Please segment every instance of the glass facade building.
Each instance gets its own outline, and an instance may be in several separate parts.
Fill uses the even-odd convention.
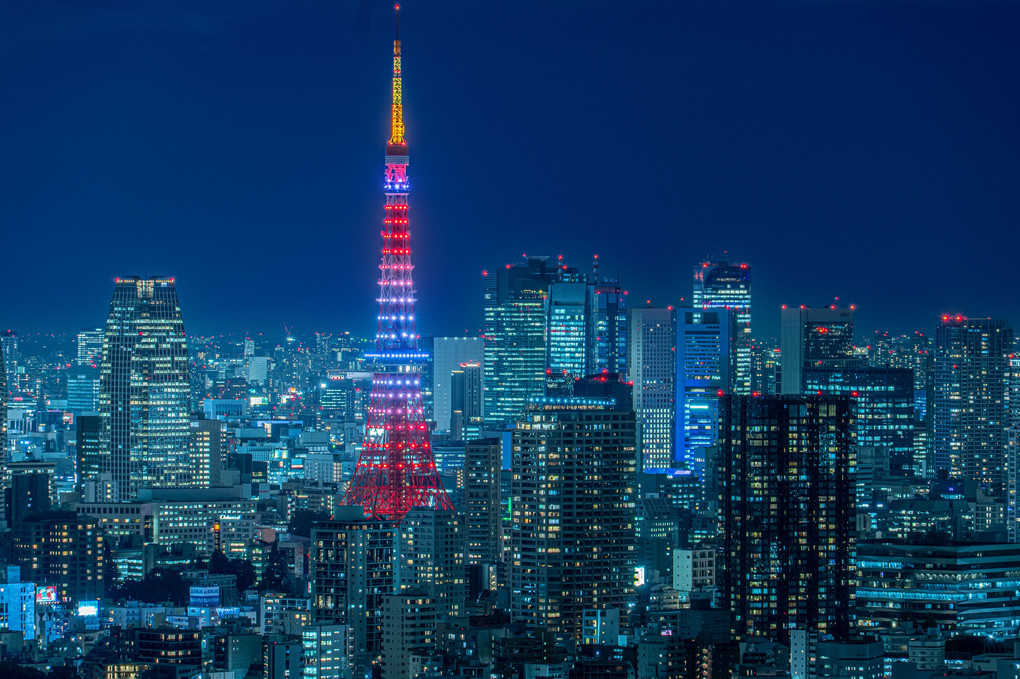
[[[856,530],[852,469],[856,466],[848,398],[809,396],[774,396],[752,397],[734,395],[723,399],[720,445],[719,500],[723,531],[723,567],[720,572],[724,608],[731,608],[737,637],[762,636],[789,645],[791,629],[805,630],[810,634],[847,638],[854,626],[853,565]]]
[[[854,438],[857,447],[881,448],[889,459],[891,468],[901,473],[915,471],[914,445],[913,436],[915,413],[913,375],[911,369],[879,368],[835,369],[831,370],[809,368],[804,371],[805,393],[849,397],[851,406]],[[858,496],[859,502],[865,498]]]
[[[529,257],[526,264],[483,273],[483,281],[485,418],[487,425],[497,428],[509,427],[524,415],[528,399],[544,395],[545,390],[547,301],[550,284],[558,278],[557,268],[545,257]]]
[[[864,366],[864,361],[854,355],[854,310],[850,308],[825,307],[817,308],[802,307],[781,310],[781,332],[780,343],[781,357],[780,386],[779,393],[790,395],[804,393],[803,372],[805,368],[838,369]]]
[[[190,383],[187,341],[174,279],[162,277],[132,277],[116,278],[103,344],[100,381],[100,410],[105,419],[103,438],[103,471],[109,472],[122,500],[130,499],[143,487],[190,487],[196,483],[189,453],[190,421]]]
[[[720,396],[733,392],[733,382],[736,372],[737,357],[734,347],[737,329],[735,312],[724,308],[708,309],[688,308],[677,310],[676,377],[677,390],[676,403],[676,468],[689,470],[700,477],[705,475],[706,449],[716,445],[718,434]]]
[[[627,377],[633,388],[633,406],[638,424],[640,467],[645,472],[673,468],[676,373],[675,369],[676,313],[672,308],[640,308],[628,310]]]
[[[739,394],[750,394],[752,389],[751,296],[751,267],[745,263],[713,262],[707,261],[694,266],[693,281],[692,307],[703,309],[729,309],[733,313],[735,328],[732,345],[734,372],[732,376],[732,392]]]

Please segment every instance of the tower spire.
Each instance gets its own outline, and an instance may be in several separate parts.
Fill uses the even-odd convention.
[[[401,94],[400,41],[398,32],[394,45],[392,130],[386,150],[384,177],[385,211],[382,234],[383,240],[379,282],[379,309],[375,352],[364,354],[372,363],[373,380],[363,449],[341,504],[364,507],[366,515],[398,522],[413,507],[454,508],[440,480],[431,447],[421,396],[421,376],[429,354],[419,350],[416,326],[408,212],[409,181],[407,172],[409,161],[404,135]]]
[[[388,155],[406,155],[406,143],[404,139],[404,125],[402,113],[402,87],[401,64],[401,43],[399,37],[399,13],[400,7],[398,3],[395,7],[395,36],[393,50],[392,103],[391,134],[388,146],[404,146],[403,152],[394,153],[388,149]]]

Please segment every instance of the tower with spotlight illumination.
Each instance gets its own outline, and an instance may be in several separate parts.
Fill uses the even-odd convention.
[[[374,363],[372,388],[363,449],[342,504],[363,507],[366,516],[400,522],[411,508],[454,509],[439,478],[430,444],[421,397],[421,372],[428,358],[427,353],[419,350],[414,311],[415,291],[413,284],[408,215],[409,184],[407,170],[409,160],[402,113],[401,45],[398,22],[393,56],[391,136],[386,149],[384,183],[386,197],[379,285],[379,310],[375,352],[367,356]]]

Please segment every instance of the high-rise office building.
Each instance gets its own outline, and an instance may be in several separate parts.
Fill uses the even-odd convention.
[[[549,294],[547,302],[547,341],[546,366],[549,384],[571,384],[578,378],[591,373],[592,341],[595,335],[589,330],[592,319],[592,289],[584,275],[575,272],[563,275],[549,286]]]
[[[6,381],[6,377],[5,358],[2,351],[0,351],[0,493],[7,487],[9,476],[7,471],[8,453],[8,443],[7,432],[8,428],[7,417],[8,393]]]
[[[32,515],[49,511],[51,507],[51,501],[55,496],[53,482],[55,467],[53,463],[27,461],[10,464],[11,487],[8,517],[11,525],[17,525]]]
[[[77,490],[83,492],[87,483],[92,485],[92,500],[96,500],[96,485],[100,483],[103,472],[102,436],[104,429],[104,418],[99,415],[87,415],[81,414],[76,417],[76,441],[75,450],[76,454]],[[106,501],[112,500],[109,494],[100,492],[99,499]],[[109,472],[105,473],[109,478]]]
[[[628,294],[622,288],[618,278],[599,277],[597,267],[593,279],[594,295],[592,299],[593,327],[593,354],[591,374],[609,373],[627,374],[627,345],[628,335],[626,298]]]
[[[803,369],[808,368],[835,369],[862,367],[864,362],[854,355],[854,308],[836,308],[838,307],[810,308],[802,306],[798,308],[784,308],[781,313],[781,376],[780,393],[793,395],[803,393]]]
[[[676,379],[676,421],[675,467],[688,470],[703,478],[705,473],[706,449],[716,446],[719,424],[719,400],[725,394],[732,392],[738,359],[734,347],[737,328],[735,313],[730,309],[718,307],[714,308],[686,308],[677,310]]]
[[[638,421],[640,464],[643,471],[661,470],[673,468],[676,375],[675,371],[676,313],[672,308],[636,308],[628,310],[627,377],[633,388],[633,407]]]
[[[463,559],[468,565],[497,563],[503,555],[503,527],[500,518],[500,503],[499,490],[502,477],[502,441],[490,438],[468,441],[464,448],[464,499],[465,537],[467,545]]]
[[[18,370],[19,366],[19,354],[18,335],[16,331],[7,329],[0,331],[0,353],[2,355],[6,388],[9,394],[16,394],[20,393],[21,389]]]
[[[373,374],[370,404],[364,442],[356,468],[342,501],[344,505],[363,507],[366,515],[398,521],[412,508],[453,509],[439,476],[432,452],[421,392],[421,375],[428,362],[428,353],[419,350],[415,316],[415,290],[413,281],[408,212],[409,181],[408,177],[409,151],[405,140],[402,107],[402,67],[401,44],[398,33],[393,44],[391,135],[386,148],[384,177],[385,211],[379,285],[379,311],[374,353],[367,354]]]
[[[194,467],[194,485],[201,487],[213,487],[222,485],[222,472],[225,468],[228,450],[228,442],[226,426],[225,422],[217,419],[199,419],[190,421],[190,448],[192,460]]]
[[[22,567],[24,578],[37,584],[55,586],[61,599],[75,601],[100,599],[105,591],[103,551],[103,537],[95,522],[72,512],[46,512],[30,516],[14,526],[12,552],[13,560]]]
[[[937,325],[933,374],[932,412],[933,428],[931,432],[933,453],[932,470],[937,473],[943,471],[954,477],[976,480],[998,494],[1005,493],[1007,430],[1013,424],[1010,420],[1008,373],[1014,331],[1004,319],[971,319],[958,315],[943,315]]]
[[[859,448],[874,448],[883,451],[882,456],[889,461],[890,469],[900,475],[922,470],[916,466],[913,436],[915,415],[914,404],[913,373],[910,369],[900,368],[862,368],[828,369],[808,368],[803,371],[804,390],[806,394],[826,395],[847,397],[850,401],[855,445]],[[858,504],[872,503],[866,493],[858,493]]]
[[[465,432],[477,435],[478,431],[482,424],[483,400],[482,375],[482,364],[475,362],[466,362],[451,372],[451,437],[455,440],[465,440],[470,438]]]
[[[461,517],[453,510],[436,510],[429,508],[414,508],[406,514],[400,524],[396,575],[399,590],[423,593],[434,601],[436,613],[436,624],[454,625],[463,614],[466,594],[466,584],[464,564],[465,533]]]
[[[870,363],[877,367],[903,368],[912,370],[914,377],[914,388],[920,390],[930,387],[930,382],[934,353],[932,336],[917,332],[910,335],[895,336],[888,332],[881,333],[877,331],[870,348]]]
[[[605,377],[583,379],[574,385],[574,397],[541,397],[532,401],[526,418],[513,431],[511,560],[510,569],[511,615],[515,620],[579,642],[584,611],[618,609],[625,620],[634,593],[636,472],[636,425],[628,386]]]
[[[546,350],[547,301],[550,284],[558,278],[558,268],[545,257],[531,256],[524,265],[508,266],[504,269],[483,272],[485,421],[492,428],[507,428],[523,416],[528,399],[544,395],[546,383]]]
[[[110,473],[122,500],[130,499],[143,487],[188,487],[194,485],[193,471],[188,451],[190,400],[189,362],[187,342],[174,278],[157,276],[146,278],[132,276],[116,278],[104,339],[100,379],[100,411],[105,418],[101,467]]]
[[[453,409],[451,403],[452,394],[451,373],[459,368],[460,364],[473,362],[481,364],[484,359],[483,339],[479,337],[435,337],[433,343],[433,384],[434,416],[437,431],[449,431],[451,426],[450,421]]]
[[[340,508],[332,521],[314,524],[311,534],[310,574],[312,603],[316,622],[350,626],[355,663],[363,671],[380,654],[382,641],[382,608],[384,597],[394,592],[394,579],[396,528],[393,522],[365,518],[359,507]]]
[[[734,633],[740,637],[763,636],[787,645],[794,628],[822,637],[847,638],[853,627],[853,560],[855,544],[855,510],[853,492],[855,453],[852,438],[850,405],[847,398],[820,396],[774,396],[752,397],[733,395],[723,399],[720,438],[720,502],[724,544],[721,568],[723,605],[733,611]]]
[[[737,263],[704,261],[694,267],[693,281],[692,307],[701,309],[720,308],[732,310],[735,328],[732,345],[734,372],[732,376],[732,391],[737,394],[750,395],[752,388],[751,299],[751,267],[745,263]]]
[[[98,368],[101,360],[104,336],[105,332],[103,328],[82,328],[77,335],[77,354],[76,363],[80,366],[89,366],[94,368]]]
[[[92,412],[97,412],[99,407],[100,381],[100,371],[91,365],[77,365],[67,369],[66,381],[67,409],[76,414]]]

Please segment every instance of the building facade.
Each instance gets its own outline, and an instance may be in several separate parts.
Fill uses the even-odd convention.
[[[544,398],[533,401],[527,419],[519,422],[513,433],[511,558],[510,571],[511,618],[578,642],[581,637],[581,622],[585,610],[619,609],[624,620],[634,595],[636,424],[626,384],[594,381],[577,383],[573,398]]]
[[[735,350],[736,316],[732,310],[724,308],[686,308],[677,310],[676,375],[676,421],[675,467],[693,472],[700,477],[705,475],[706,449],[716,446],[719,424],[719,401],[722,396],[734,391],[737,354]]]
[[[100,411],[104,417],[100,470],[109,472],[122,501],[132,499],[142,487],[167,488],[191,487],[196,483],[189,453],[190,376],[187,341],[174,279],[163,277],[144,278],[131,276],[116,279],[104,337],[100,379]]]
[[[628,310],[627,377],[633,388],[633,405],[639,428],[640,465],[644,472],[674,468],[675,383],[676,312],[671,308],[640,308]]]
[[[737,394],[750,395],[752,388],[751,297],[751,267],[745,263],[737,263],[705,261],[695,266],[693,276],[692,307],[699,309],[728,309],[732,312],[734,327],[731,348],[732,356],[730,361],[734,367],[732,379],[732,391]]]
[[[962,316],[944,315],[936,327],[932,401],[932,471],[943,470],[953,477],[976,480],[996,494],[1005,494],[1007,430],[1013,424],[1010,420],[1008,373],[1013,341],[1013,331],[1007,321],[1000,319],[968,319]]]
[[[723,605],[733,612],[734,633],[741,638],[763,636],[783,644],[790,643],[790,631],[796,628],[821,637],[848,638],[854,625],[853,564],[856,531],[853,480],[855,453],[852,440],[850,402],[844,398],[810,396],[730,397],[724,399],[720,446],[720,504],[723,547],[721,577]]]

